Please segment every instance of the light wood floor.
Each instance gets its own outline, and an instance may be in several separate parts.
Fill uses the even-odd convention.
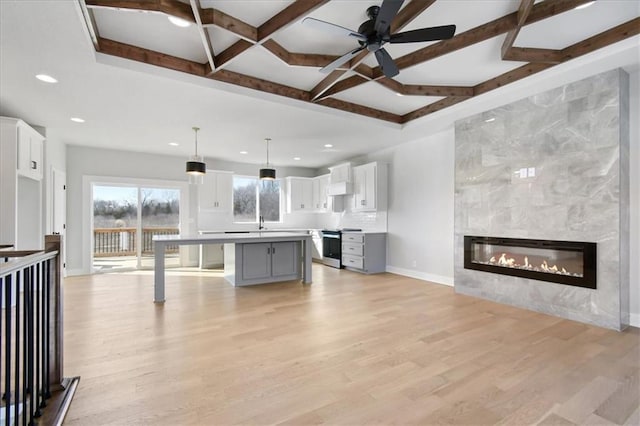
[[[65,376],[82,376],[65,425],[131,424],[178,425],[279,424],[305,425],[310,424],[517,424],[640,424],[639,394],[640,336],[638,328],[621,333],[455,294],[452,288],[390,274],[366,276],[314,264],[314,284],[306,286],[292,282],[235,289],[218,277],[168,276],[166,304],[152,304],[152,274],[109,274],[65,279]]]

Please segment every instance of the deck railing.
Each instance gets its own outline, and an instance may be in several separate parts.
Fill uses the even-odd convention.
[[[64,379],[62,374],[63,360],[63,334],[61,280],[61,240],[59,234],[45,237],[46,250],[42,251],[0,251],[0,291],[2,302],[0,321],[1,336],[0,341],[0,392],[2,399],[0,403],[0,425],[15,425],[54,424],[61,422],[80,378]]]
[[[128,228],[94,228],[94,257],[131,256],[137,255],[137,229],[133,227]],[[147,227],[142,229],[142,237],[141,241],[142,253],[148,255],[153,254],[153,237],[157,235],[175,235],[179,234],[179,228],[171,227]],[[178,246],[167,246],[167,253],[178,253]]]

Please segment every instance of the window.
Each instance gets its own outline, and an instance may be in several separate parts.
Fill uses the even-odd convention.
[[[258,223],[259,216],[263,216],[265,222],[280,222],[280,214],[281,186],[279,180],[267,181],[268,180],[261,181],[254,177],[233,176],[233,194],[234,222],[245,223]]]

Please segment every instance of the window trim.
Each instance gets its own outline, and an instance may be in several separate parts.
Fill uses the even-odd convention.
[[[236,174],[233,174],[232,183],[232,206],[233,224],[243,225],[244,224],[259,224],[260,208],[260,190],[262,181],[256,176]],[[255,195],[256,199],[256,212],[254,221],[236,221],[235,216],[235,211],[234,213],[233,208],[235,193],[235,177],[243,179],[252,179],[257,182]],[[278,206],[279,210],[279,221],[264,221],[264,223],[279,224],[283,223],[283,216],[284,212],[283,207],[283,199],[284,179],[279,178],[275,179],[279,184],[280,189],[279,194]]]

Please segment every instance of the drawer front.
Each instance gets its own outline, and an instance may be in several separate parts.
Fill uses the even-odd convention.
[[[346,255],[346,254],[342,256],[342,264],[347,267],[350,267],[359,269],[363,269],[364,265],[364,259],[365,258],[361,257]]]
[[[361,256],[364,254],[363,247],[365,247],[361,244],[351,243],[343,243],[342,246],[342,253],[344,254]]]
[[[357,234],[343,233],[342,236],[342,241],[345,242],[349,243],[353,242],[358,243],[363,243],[364,241],[364,235],[362,234]]]

